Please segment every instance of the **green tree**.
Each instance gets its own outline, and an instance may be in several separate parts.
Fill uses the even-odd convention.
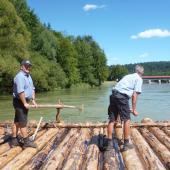
[[[17,15],[16,11],[13,5],[7,0],[1,0],[0,7],[0,50],[1,54],[7,54],[15,57],[20,60],[27,57],[28,59],[29,55],[28,47],[30,43],[30,33],[28,32],[24,23]]]
[[[35,85],[37,90],[40,91],[45,91],[52,90],[56,88],[65,87],[67,82],[66,76],[63,70],[60,66],[60,65],[46,59],[38,53],[35,52],[31,54],[31,60],[33,64],[31,73],[34,80]]]
[[[68,79],[68,82],[67,87],[71,87],[71,85],[76,84],[80,82],[80,78],[79,71],[77,67],[78,63],[77,57],[77,53],[74,47],[74,46],[69,39],[70,38],[64,37],[60,35],[60,37],[58,37],[58,45],[57,58],[57,62],[60,64],[64,71]]]
[[[85,38],[81,38],[79,35],[75,40],[74,42],[75,48],[78,54],[78,67],[80,74],[80,78],[82,81],[82,82],[90,84],[94,85],[93,84],[94,79],[95,79],[93,74],[94,72],[94,70],[92,66],[93,59],[91,50],[91,46],[83,39]]]
[[[1,93],[9,92],[12,93],[13,78],[16,73],[18,70],[20,66],[20,65],[16,59],[12,56],[8,54],[2,55],[4,54],[0,54],[0,89]]]
[[[116,66],[112,66],[111,69],[110,73],[109,80],[119,80],[124,76],[129,73],[128,72],[128,71],[126,67],[121,65],[114,65]]]
[[[57,49],[58,51],[57,44],[57,40],[52,31],[51,33],[50,31],[46,29],[42,31],[39,35],[39,45],[37,45],[38,49],[38,50],[42,55],[47,57],[49,59],[55,61],[57,60]]]
[[[85,40],[90,44],[93,58],[93,65],[92,63],[94,70],[94,76],[97,81],[99,81],[96,83],[100,86],[103,81],[106,80],[108,75],[107,74],[107,68],[106,61],[107,63],[106,57],[104,52],[100,47],[97,42],[95,42],[91,36],[85,36]]]

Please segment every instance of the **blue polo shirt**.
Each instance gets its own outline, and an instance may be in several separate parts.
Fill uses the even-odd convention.
[[[26,99],[30,99],[29,100],[33,98],[33,93],[35,89],[35,88],[33,84],[32,78],[31,78],[30,74],[28,74],[21,70],[21,71],[17,73],[18,74],[14,77],[13,92],[13,97],[15,98],[19,98],[19,93],[24,92],[25,94]]]
[[[121,93],[128,95],[130,97],[131,97],[134,91],[140,93],[142,92],[142,87],[143,81],[141,77],[136,73],[132,73],[134,74],[130,74],[125,76],[118,82],[114,88],[115,89],[119,91]]]

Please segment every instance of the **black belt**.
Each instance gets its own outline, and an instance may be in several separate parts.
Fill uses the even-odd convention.
[[[125,97],[129,99],[130,97],[126,94],[122,93],[115,89],[113,89],[112,92],[113,94],[118,93]]]
[[[31,100],[32,99],[25,98],[26,102],[30,102]],[[15,98],[12,99],[16,100],[21,101],[19,98],[15,97]]]

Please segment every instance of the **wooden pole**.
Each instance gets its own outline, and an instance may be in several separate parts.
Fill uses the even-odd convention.
[[[57,108],[56,118],[56,122],[59,123],[60,123],[61,119],[60,117],[60,113],[61,109],[59,108]]]
[[[90,137],[90,133],[89,129],[85,128],[82,128],[80,131],[80,132],[79,136],[72,149],[67,159],[62,168],[62,170],[71,170],[69,169],[79,170],[81,169],[82,163],[87,147],[87,143],[85,141],[87,140],[88,142]]]
[[[0,135],[4,135],[5,133],[5,128],[4,127],[0,127]]]
[[[54,127],[63,128],[106,128],[108,125],[108,123],[95,123],[97,124],[91,123],[70,123],[72,124],[66,123],[60,123],[52,122],[50,123],[45,123],[40,127],[44,128],[42,127],[49,128],[56,128]],[[156,123],[158,124],[154,123],[133,123],[129,126],[132,127],[170,127],[170,123]],[[36,127],[37,125],[35,123],[33,124],[30,123],[28,126],[32,127]],[[118,124],[117,123],[116,128],[122,128],[122,125]]]
[[[116,150],[114,146],[111,150],[105,151],[103,153],[103,170],[104,170],[116,169],[114,170],[119,169],[119,162],[116,155]],[[102,130],[105,132],[103,134],[107,136],[107,129],[106,128]],[[113,138],[112,139],[113,146],[115,145],[114,141],[115,142]],[[105,144],[105,139],[103,142],[104,146]]]
[[[45,170],[56,170],[58,168],[59,170],[62,166],[63,161],[66,159],[75,142],[79,136],[79,134],[77,130],[78,129],[71,129],[64,139],[60,144],[52,153],[47,161],[44,165],[42,169]]]
[[[161,130],[157,127],[149,127],[149,131],[153,133],[157,138],[157,140],[158,138],[160,142],[161,141],[170,151],[170,138]],[[149,119],[143,119],[142,122],[145,123],[153,123],[153,120],[148,118]]]
[[[96,123],[98,124],[90,123],[81,123],[77,124],[73,123],[72,124],[60,123],[53,122],[49,123],[42,122],[41,128],[56,128],[54,127],[63,128],[106,128],[108,124],[109,123]],[[159,122],[155,123],[157,122],[145,123],[131,123],[130,127],[147,127],[145,128],[152,127],[161,127],[159,128],[168,127],[169,129],[170,125],[170,122],[169,121],[167,122]],[[28,127],[35,128],[37,127],[37,122],[35,123],[31,123],[31,120],[30,123],[29,122]],[[117,123],[116,128],[122,128],[122,125]],[[2,127],[6,126],[6,123],[1,123],[0,126]],[[8,121],[8,125],[12,125],[12,121],[10,124]]]
[[[70,105],[58,104],[38,104],[37,108],[35,109],[40,108],[60,108],[58,109],[66,108],[77,109],[81,111],[83,110],[83,105],[81,106],[74,106]],[[33,105],[29,105],[29,108],[35,108],[35,106]]]
[[[138,149],[140,153],[140,154],[142,157],[148,170],[154,170],[158,169],[160,170],[164,170],[166,169],[158,158],[143,137],[139,132],[137,129],[133,128],[131,130],[131,134],[132,138]]]
[[[170,169],[170,153],[168,149],[150,132],[145,128],[139,128],[140,133],[141,131],[142,136],[144,136],[147,141],[151,146],[153,150],[154,150],[162,161],[167,169]]]
[[[98,147],[99,133],[100,129],[99,128],[95,128],[94,130],[93,128],[93,135],[92,137],[86,153],[83,164],[82,170],[96,170],[98,169],[99,159],[99,152],[100,152]]]
[[[167,128],[169,127],[162,127],[164,128],[160,128],[170,137],[170,129]]]
[[[122,152],[122,154],[125,166],[127,169],[132,170],[140,169],[141,170],[146,170],[146,169],[142,163],[141,159],[140,159],[138,154],[136,150],[135,149],[135,148],[131,149],[130,149],[126,151]],[[122,138],[122,136],[123,130],[120,128],[116,128],[115,131],[116,132],[116,136],[118,139]]]

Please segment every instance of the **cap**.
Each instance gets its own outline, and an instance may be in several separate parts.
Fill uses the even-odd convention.
[[[28,60],[23,60],[21,63],[21,65],[27,65],[32,66],[31,62]]]

